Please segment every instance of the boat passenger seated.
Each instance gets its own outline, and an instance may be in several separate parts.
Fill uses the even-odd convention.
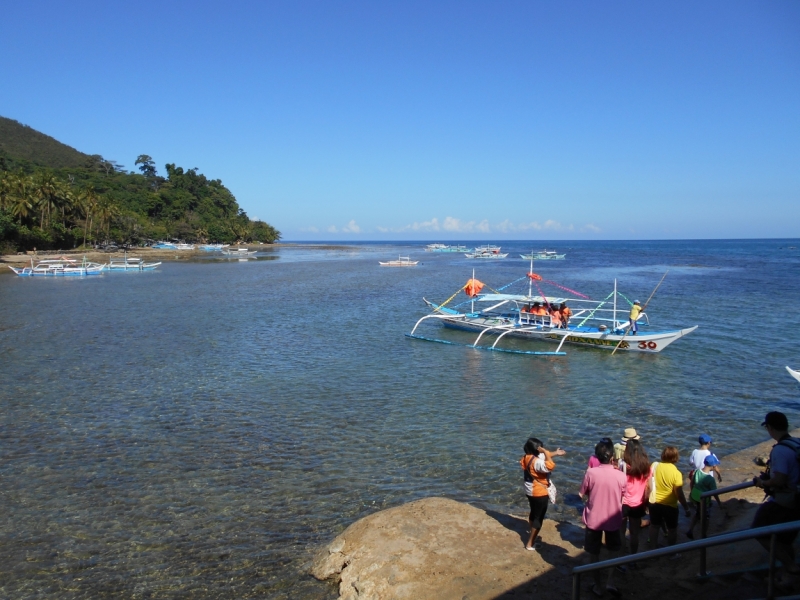
[[[551,306],[550,314],[551,326],[555,328],[561,328],[561,318],[560,313],[557,307]]]
[[[534,315],[541,316],[545,316],[548,314],[547,309],[538,302],[535,302],[531,311]]]

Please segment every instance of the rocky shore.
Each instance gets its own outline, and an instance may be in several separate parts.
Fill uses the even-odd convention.
[[[317,554],[310,573],[318,579],[338,582],[339,600],[395,600],[427,598],[469,600],[504,598],[535,598],[558,600],[571,597],[571,569],[588,561],[583,549],[583,528],[576,525],[548,520],[541,529],[542,550],[529,552],[524,548],[527,532],[527,514],[508,515],[443,498],[427,498],[375,513],[355,522]],[[724,572],[764,566],[768,556],[755,541],[708,550],[709,569],[717,576],[698,581],[699,557],[696,552],[673,559],[654,560],[618,576],[616,582],[625,598],[703,600],[763,597],[767,591],[759,575],[725,577]],[[722,496],[724,510],[713,512],[709,535],[747,528],[764,492],[751,488]],[[768,455],[773,442],[768,441],[723,458],[723,486],[750,480],[762,470],[756,460]],[[682,517],[678,543],[687,541],[684,533],[688,523]],[[582,598],[593,597],[584,581]]]

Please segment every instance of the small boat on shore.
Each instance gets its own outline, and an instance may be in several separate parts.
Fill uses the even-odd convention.
[[[87,261],[85,258],[80,262],[63,256],[57,259],[44,259],[35,264],[31,258],[31,267],[16,268],[10,265],[9,268],[16,274],[20,276],[81,276],[98,275],[102,273],[107,265]]]
[[[800,371],[794,370],[787,366],[786,365],[786,369],[791,376],[799,382],[800,382]]]
[[[203,244],[198,247],[199,249],[207,252],[220,251],[225,248],[229,247],[229,244]]]
[[[533,259],[538,260],[564,260],[566,255],[567,254],[558,254],[554,251],[546,250],[546,249],[539,252],[533,252],[530,254],[522,254],[519,256],[523,259],[529,260]]]
[[[419,261],[411,261],[409,257],[405,257],[399,256],[398,260],[394,260],[385,262],[379,262],[379,266],[390,267],[412,267],[417,265]]]
[[[151,247],[155,249],[180,250],[194,250],[195,246],[191,244],[161,241],[151,246]]]
[[[112,272],[123,271],[123,272],[134,271],[148,271],[153,270],[162,264],[161,262],[147,263],[141,258],[135,257],[128,257],[127,255],[121,258],[111,258],[109,263],[107,265],[107,269]]]
[[[455,342],[430,338],[416,334],[418,328],[425,320],[440,322],[444,327],[478,334],[470,347],[526,354],[552,354],[503,349],[497,344],[505,337],[544,341],[558,344],[557,355],[565,343],[612,350],[617,349],[633,352],[658,353],[675,341],[695,331],[697,326],[682,329],[640,332],[630,334],[628,315],[632,302],[617,292],[615,279],[613,291],[599,302],[554,282],[546,281],[539,275],[531,271],[525,276],[490,293],[480,293],[485,284],[472,277],[462,289],[471,298],[451,308],[445,306],[458,292],[441,305],[422,299],[434,311],[416,322],[408,337],[451,344]],[[559,306],[563,303],[568,304],[572,314],[564,324],[546,309]],[[504,293],[507,288],[527,279],[528,293]],[[541,290],[540,284],[549,284],[571,295],[547,295]],[[496,336],[493,345],[486,347],[479,345],[485,335]],[[643,311],[636,323],[649,328],[649,318]],[[626,304],[618,308],[618,296],[623,298]]]
[[[254,256],[258,252],[255,250],[250,250],[246,248],[224,248],[220,250],[224,256],[239,258],[246,258]]]

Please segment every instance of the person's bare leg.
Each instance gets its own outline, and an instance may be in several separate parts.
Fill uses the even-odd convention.
[[[641,528],[641,519],[629,518],[630,536],[630,553],[635,555],[638,551],[639,543],[639,536]]]
[[[531,531],[529,539],[526,545],[526,548],[530,548],[533,547],[534,542],[540,530],[538,529],[534,529],[531,525]]]

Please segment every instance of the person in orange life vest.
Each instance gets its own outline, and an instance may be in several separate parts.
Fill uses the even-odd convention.
[[[572,312],[570,308],[566,304],[562,302],[559,309],[561,314],[562,327],[566,329],[568,325]]]
[[[630,324],[630,328],[632,335],[636,335],[638,331],[637,321],[639,317],[642,312],[642,308],[640,304],[639,300],[635,300],[631,308],[629,316]]]
[[[555,305],[551,305],[549,313],[551,320],[551,326],[555,328],[561,328],[561,315],[558,309]]]
[[[549,492],[548,494],[550,472],[556,467],[553,458],[557,456],[562,456],[567,453],[559,447],[552,453],[545,449],[542,441],[537,438],[531,437],[526,442],[524,446],[525,455],[520,459],[520,464],[524,472],[524,490],[530,506],[529,522],[531,530],[526,549],[536,550],[535,541],[542,526],[549,502]]]

